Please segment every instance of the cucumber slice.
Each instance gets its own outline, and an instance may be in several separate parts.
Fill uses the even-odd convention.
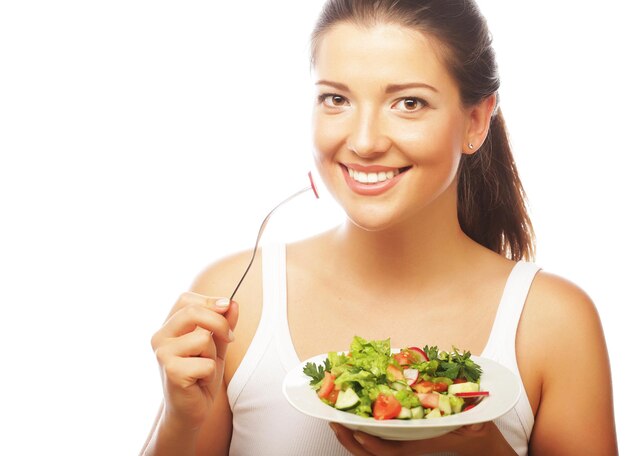
[[[464,400],[460,397],[453,395],[449,395],[451,396],[448,396],[452,412],[452,414],[456,414],[461,412],[464,402]]]
[[[396,382],[398,381],[391,383],[391,387],[395,390],[398,391],[407,390],[411,391],[411,388],[407,386],[407,384],[400,382]]]
[[[348,387],[345,391],[341,391],[338,393],[337,400],[334,407],[340,410],[345,410],[353,407],[357,405],[360,400],[358,396],[354,390]]]
[[[412,418],[415,419],[420,419],[424,418],[424,410],[422,406],[419,406],[411,409]]]
[[[450,400],[450,397],[446,395],[440,395],[439,398],[439,403],[438,407],[442,414],[446,416],[451,414],[452,412]]]
[[[479,386],[477,383],[469,382],[453,384],[448,387],[448,394],[455,394],[463,392],[475,392],[479,390]]]
[[[442,416],[440,410],[438,409],[432,409],[425,417],[426,419],[439,418]]]
[[[400,414],[396,417],[399,419],[408,419],[412,418],[412,414],[410,409],[402,406]]]

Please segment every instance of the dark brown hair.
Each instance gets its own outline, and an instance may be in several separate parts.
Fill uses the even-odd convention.
[[[417,30],[436,39],[443,47],[443,54],[452,75],[458,84],[464,106],[473,106],[493,94],[497,95],[500,84],[495,55],[486,21],[473,0],[328,0],[324,7],[312,34],[311,51],[313,66],[319,43],[326,31],[337,23],[347,22],[362,26],[372,26],[379,23],[394,23]],[[483,145],[476,153],[462,156],[458,172],[458,216],[461,227],[468,236],[485,247],[514,260],[533,260],[535,252],[533,227],[526,207],[526,196],[515,165],[502,112],[498,106],[492,118],[489,132]]]

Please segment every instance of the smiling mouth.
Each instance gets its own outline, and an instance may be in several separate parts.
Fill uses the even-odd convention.
[[[385,182],[392,179],[398,175],[405,172],[411,168],[411,166],[404,167],[375,172],[365,172],[356,170],[345,165],[342,165],[348,172],[351,179],[362,184],[376,184]]]

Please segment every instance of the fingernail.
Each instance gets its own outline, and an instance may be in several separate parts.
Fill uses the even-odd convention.
[[[229,330],[228,337],[230,342],[234,341],[234,334],[232,330]]]
[[[230,300],[227,298],[219,298],[215,303],[216,306],[221,308],[225,308],[229,306],[230,304]]]
[[[356,441],[360,444],[362,445],[366,442],[365,441],[362,435],[358,433],[354,433],[353,436]]]
[[[477,431],[481,429],[483,425],[482,423],[477,423],[479,424],[473,424],[469,426],[469,429],[472,431]]]

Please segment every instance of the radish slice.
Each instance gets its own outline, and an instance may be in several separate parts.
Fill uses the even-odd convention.
[[[419,371],[417,369],[409,368],[408,368],[403,370],[403,374],[406,380],[408,385],[410,386],[414,385],[417,381],[419,375]]]
[[[429,359],[425,352],[421,349],[417,347],[410,347],[407,349],[415,353],[416,361],[417,362],[429,361]]]
[[[476,392],[460,392],[455,394],[455,396],[464,398],[481,397],[488,396],[490,392],[486,391],[478,391]]]
[[[313,180],[312,173],[310,170],[308,173],[308,175],[311,186],[316,198],[319,199],[319,195],[316,188],[315,184]]]

